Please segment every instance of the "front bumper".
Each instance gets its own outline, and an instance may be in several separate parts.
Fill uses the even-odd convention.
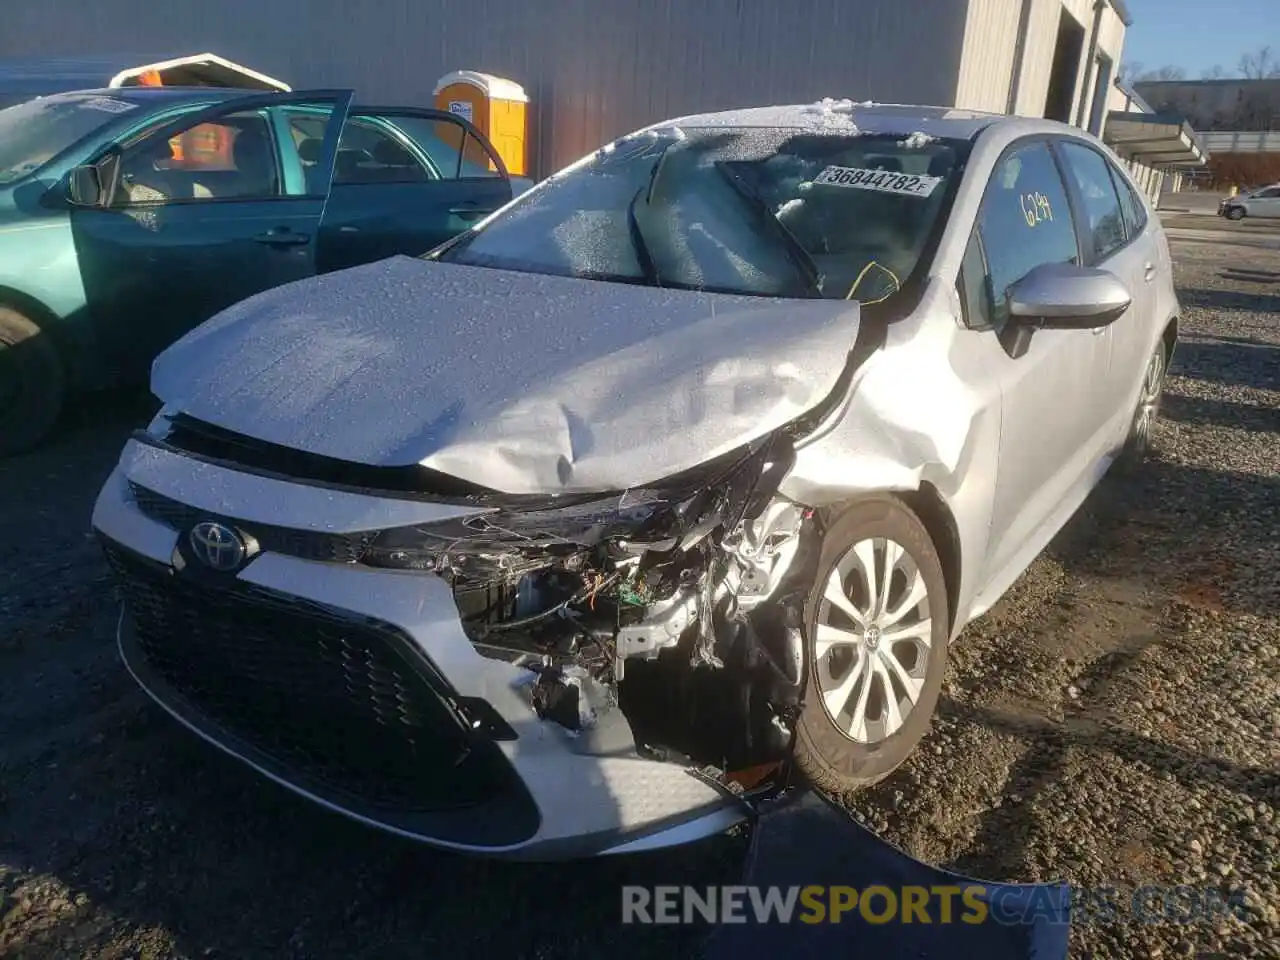
[[[366,823],[437,846],[486,855],[528,859],[560,859],[659,847],[715,834],[744,819],[748,809],[731,793],[683,768],[638,757],[632,749],[617,749],[618,738],[578,736],[536,716],[527,693],[532,675],[521,667],[481,656],[464,633],[448,583],[430,574],[378,569],[263,551],[235,574],[221,577],[174,571],[175,552],[187,529],[140,510],[131,484],[186,505],[206,518],[264,524],[308,534],[354,533],[435,519],[457,508],[311,486],[245,473],[132,439],[99,496],[92,524],[103,540],[125,597],[119,640],[122,658],[142,687],[177,719],[225,751],[307,798]],[[626,725],[615,709],[602,722]],[[488,714],[499,732],[474,718]]]

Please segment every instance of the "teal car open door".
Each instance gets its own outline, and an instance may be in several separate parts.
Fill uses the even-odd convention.
[[[319,237],[341,133],[352,99],[351,91],[319,90],[236,97],[162,121],[108,147],[86,167],[72,173],[71,228],[88,306],[103,360],[122,378],[135,377],[165,346],[220,310],[255,293],[316,274]],[[304,108],[320,122],[317,147],[309,169],[302,168],[293,149],[281,149],[288,137],[285,109]]]
[[[512,187],[504,164],[485,136],[466,120],[448,112],[418,108],[354,106],[350,111],[336,155],[331,189],[322,227],[319,255],[321,273],[400,254],[421,255],[464,231],[512,199]],[[285,107],[291,141],[303,166],[313,163],[320,149],[320,119],[310,107]]]

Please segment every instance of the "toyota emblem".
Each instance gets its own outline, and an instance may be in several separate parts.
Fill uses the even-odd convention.
[[[189,534],[189,544],[196,559],[211,569],[222,572],[230,572],[235,570],[245,561],[248,551],[246,543],[236,531],[220,523],[212,521],[203,521],[194,525]]]

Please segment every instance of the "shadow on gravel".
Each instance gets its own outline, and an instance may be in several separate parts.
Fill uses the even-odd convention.
[[[1267,477],[1190,467],[1156,458],[1134,472],[1110,474],[1045,551],[1070,574],[1085,578],[1103,576],[1116,585],[1128,579],[1153,585],[1163,606],[1268,616],[1280,615],[1280,594],[1274,582],[1274,539],[1280,508],[1280,481]],[[939,704],[939,715],[961,723],[978,725],[1025,741],[1030,746],[1009,771],[1000,794],[1028,799],[999,806],[984,813],[966,852],[944,868],[976,876],[1028,878],[1027,848],[1035,831],[1045,829],[1029,799],[1068,775],[1069,750],[1107,751],[1132,764],[1141,764],[1192,786],[1212,781],[1268,804],[1280,802],[1280,772],[1266,767],[1249,767],[1149,739],[1084,713],[1088,708],[1067,700],[1062,718],[1048,717],[1034,708],[1014,710],[968,704],[944,695]],[[1164,642],[1161,624],[1119,626],[1110,644],[1072,683],[1088,692],[1088,703],[1106,703],[1111,683],[1126,676],[1148,645]],[[1231,404],[1202,407],[1178,397],[1183,416],[1236,416]],[[1273,414],[1266,429],[1280,429]]]
[[[1208,426],[1262,433],[1280,433],[1280,409],[1173,394],[1166,394],[1161,404],[1160,415],[1163,419],[1183,424]]]
[[[1178,288],[1177,293],[1183,307],[1197,307],[1211,310],[1222,309],[1274,313],[1280,313],[1280,294],[1265,293],[1257,291],[1240,291],[1221,289],[1199,288]]]
[[[1264,284],[1275,283],[1280,283],[1280,272],[1247,268],[1229,268],[1218,274],[1221,278],[1232,281],[1239,281],[1249,283],[1260,283]]]
[[[1167,774],[1193,788],[1207,783],[1233,790],[1269,805],[1280,801],[1280,773],[1270,768],[1243,766],[1166,744],[1069,712],[1062,721],[970,705],[945,696],[939,702],[940,715],[1031,742],[1033,746],[1011,770],[1002,792],[1028,798],[1027,802],[995,808],[984,814],[968,853],[945,865],[946,869],[977,876],[1021,875],[1024,871],[1022,856],[1037,826],[1031,800],[1041,788],[1052,784],[1065,775],[1065,761],[1069,748],[1111,752],[1133,766],[1145,766],[1159,774]],[[1082,680],[1097,690],[1138,656],[1140,648],[1107,656],[1092,664]]]
[[[24,958],[98,955],[93,945],[120,944],[109,929],[126,923],[131,931],[164,930],[174,945],[155,944],[155,956],[286,957],[584,957],[697,957],[709,928],[697,926],[621,926],[621,887],[625,884],[732,884],[740,881],[746,845],[741,837],[719,838],[667,852],[556,865],[490,862],[442,853],[369,830],[315,808],[224,758],[147,704],[125,735],[113,737],[96,749],[113,758],[81,783],[64,774],[47,799],[59,808],[41,837],[0,839],[0,861],[53,876],[96,907],[93,916],[69,916],[44,937],[24,943]]]
[[[1193,467],[1154,457],[1132,472],[1109,474],[1073,520],[1064,529],[1046,551],[1070,573],[1096,575],[1111,556],[1176,599],[1201,609],[1228,610],[1252,616],[1280,616],[1280,587],[1274,574],[1274,554],[1280,505],[1280,479],[1271,476]]]
[[[1274,344],[1217,338],[1213,339],[1179,339],[1169,374],[1195,379],[1264,390],[1280,390],[1280,344]]]

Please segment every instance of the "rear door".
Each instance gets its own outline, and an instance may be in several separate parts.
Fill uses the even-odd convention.
[[[1280,218],[1280,186],[1266,188],[1258,193],[1256,199],[1251,199],[1246,206],[1249,216],[1261,218]]]
[[[315,274],[318,233],[339,132],[351,100],[351,91],[313,91],[238,97],[164,123],[112,147],[117,154],[115,185],[100,208],[75,208],[70,217],[90,315],[107,362],[118,375],[129,380],[145,374],[151,359],[178,337],[222,309],[255,293]],[[273,109],[305,105],[322,115],[324,131],[317,160],[325,174],[306,180],[282,155]]]
[[[482,134],[460,117],[441,111],[400,108],[357,108],[350,112],[337,153],[318,254],[318,269],[323,272],[381,259],[395,254],[420,255],[467,229],[513,197],[505,166]],[[290,142],[304,164],[310,163],[316,149],[316,123],[302,110],[290,110]]]
[[[1112,324],[1101,330],[1110,350],[1105,370],[1091,383],[1091,392],[1104,403],[1101,413],[1115,428],[1127,430],[1140,380],[1145,370],[1153,321],[1151,286],[1158,274],[1158,256],[1151,237],[1135,227],[1129,228],[1111,164],[1101,151],[1082,141],[1063,139],[1056,143],[1068,174],[1068,184],[1076,201],[1085,264],[1110,271],[1126,285],[1133,299],[1131,307]]]

